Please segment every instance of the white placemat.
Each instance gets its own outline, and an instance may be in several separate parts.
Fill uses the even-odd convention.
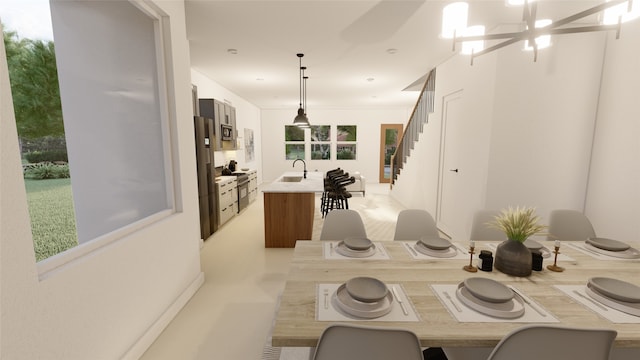
[[[588,308],[602,317],[614,323],[634,323],[632,324],[640,323],[640,317],[629,314],[623,312],[609,307],[588,296],[585,291],[586,285],[555,285],[555,287],[576,301]]]
[[[563,242],[563,245],[566,245],[583,253],[589,255],[594,258],[599,260],[628,261],[640,261],[640,259],[629,259],[621,258],[610,256],[605,255],[589,249],[588,247],[585,247],[585,243],[581,241],[570,242]]]
[[[398,295],[401,299],[408,314],[405,315],[400,304],[396,301],[395,296],[392,305],[392,309],[387,315],[372,319],[359,318],[348,314],[336,307],[332,299],[334,294],[341,284],[318,284],[316,296],[316,320],[321,321],[371,321],[416,322],[421,321],[412,304],[401,285],[397,284],[387,284],[390,292],[392,287],[395,287]],[[327,290],[326,303],[325,300],[325,288]]]
[[[337,252],[336,248],[340,241],[323,241],[323,251],[325,259],[334,260],[347,259],[352,260],[356,259],[363,260],[386,260],[390,259],[390,257],[384,246],[379,242],[373,242],[376,249],[375,253],[370,256],[366,257],[353,257],[345,256]]]
[[[549,246],[545,247],[550,250],[550,254],[545,257],[544,258],[544,262],[552,264],[553,263],[555,254],[553,252],[553,247]],[[562,249],[560,249],[560,254],[558,254],[558,258],[557,259],[558,261],[562,261],[575,262],[575,261],[576,260],[569,256],[562,253]],[[495,257],[495,252],[499,243],[486,243],[482,242],[481,245],[485,245],[493,251]],[[477,246],[479,242],[476,242]]]
[[[521,294],[524,301],[525,311],[521,317],[514,319],[506,319],[494,317],[480,313],[464,305],[455,295],[458,288],[458,284],[432,284],[430,286],[441,302],[454,318],[460,322],[501,322],[524,323],[556,323],[560,321],[552,314],[517,288],[508,286]]]
[[[457,254],[451,257],[440,257],[430,256],[422,253],[415,249],[414,245],[416,244],[416,241],[408,241],[402,242],[406,251],[411,255],[413,259],[427,259],[448,260],[455,259],[453,260],[465,259],[469,260],[469,255],[468,251],[464,249],[464,247],[452,242],[452,246],[455,247]],[[477,259],[477,254],[474,254],[474,259]]]

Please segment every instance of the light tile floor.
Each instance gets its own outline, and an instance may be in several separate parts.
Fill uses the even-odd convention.
[[[204,243],[201,253],[201,262],[205,277],[204,284],[140,359],[147,360],[256,360],[261,358],[264,343],[270,329],[278,295],[283,288],[294,249],[264,249],[264,217],[262,197],[260,193],[258,199],[240,214],[222,227]],[[393,233],[397,213],[403,208],[388,195],[389,184],[368,184],[366,197],[356,193],[350,201],[351,208],[360,211],[370,238],[377,240],[391,240]],[[317,239],[322,222],[317,208],[313,239]],[[316,207],[320,204],[317,198]]]

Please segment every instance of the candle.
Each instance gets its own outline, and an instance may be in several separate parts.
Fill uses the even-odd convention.
[[[560,247],[560,242],[559,240],[555,240],[554,246],[558,248]]]
[[[475,241],[471,240],[470,243],[470,247],[473,248],[475,247]]]

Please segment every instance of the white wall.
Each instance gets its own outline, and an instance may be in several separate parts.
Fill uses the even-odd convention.
[[[607,46],[597,119],[585,212],[592,222],[597,235],[622,240],[638,241],[640,237],[640,165],[640,108],[638,104],[640,89],[640,52],[638,46],[640,42],[640,21],[636,20],[623,26],[620,39],[615,40],[614,34],[610,34],[607,40]]]
[[[380,130],[380,124],[406,124],[410,109],[397,108],[395,109],[364,109],[360,110],[346,109],[324,109],[310,110],[309,117],[312,125],[331,125],[332,139],[335,139],[336,125],[357,125],[357,160],[335,160],[335,140],[332,141],[332,160],[309,160],[309,143],[307,143],[307,170],[324,172],[339,167],[350,173],[358,171],[365,176],[367,182],[375,183],[379,182]],[[291,171],[302,171],[302,164],[297,164],[294,170],[292,166],[293,160],[285,160],[284,125],[292,125],[297,110],[293,108],[289,110],[262,110],[261,114],[262,126],[262,148],[264,181],[269,182],[274,180],[284,172]],[[305,130],[308,134],[311,130]]]
[[[413,152],[391,194],[407,206],[424,208],[437,217],[437,186],[440,156],[441,107],[444,96],[457,89],[462,90],[470,120],[469,131],[460,142],[473,151],[465,151],[477,165],[486,167],[486,174],[479,167],[475,169],[476,176],[464,180],[482,199],[472,199],[458,212],[461,219],[450,231],[455,238],[468,238],[473,213],[480,208],[502,208],[510,205],[533,206],[538,207],[538,214],[545,218],[551,209],[565,207],[582,209],[584,203],[600,79],[604,44],[603,34],[584,34],[555,39],[553,47],[540,52],[537,62],[533,63],[532,56],[514,45],[476,59],[473,66],[461,56],[455,56],[437,68],[435,111],[421,138],[420,152]],[[419,188],[430,194],[417,199],[411,190]]]
[[[213,98],[222,101],[227,100],[236,110],[236,126],[242,148],[234,151],[215,151],[215,166],[221,166],[229,163],[230,160],[236,160],[239,164],[237,169],[246,167],[258,170],[258,183],[262,183],[262,152],[260,151],[262,146],[261,134],[260,109],[247,101],[228,90],[204,75],[196,69],[191,69],[191,78],[192,84],[197,85],[199,98]],[[244,142],[244,129],[252,129],[254,134],[254,161],[246,161]]]
[[[98,249],[55,270],[42,279],[38,276],[32,241],[10,92],[4,50],[0,56],[0,160],[3,165],[0,186],[0,305],[1,326],[0,359],[100,359],[137,358],[155,338],[170,319],[197,289],[203,280],[200,268],[197,188],[192,121],[178,124],[175,135],[177,140],[178,192],[182,194],[182,211]],[[183,3],[179,1],[157,1],[157,5],[170,17],[172,55],[171,60],[175,89],[175,112],[178,119],[191,119],[191,89]],[[81,15],[82,6],[77,8]]]

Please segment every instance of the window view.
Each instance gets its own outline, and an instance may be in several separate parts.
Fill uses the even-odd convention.
[[[337,135],[336,158],[339,160],[355,160],[357,153],[357,144],[355,143],[357,139],[357,126],[353,125],[337,125]]]
[[[39,3],[29,3],[21,8],[11,2],[0,10],[0,17],[3,21],[2,25],[19,141],[35,251],[37,262],[76,246],[78,242],[66,143],[61,104],[55,53],[48,2],[44,1]],[[37,16],[41,27],[33,26],[30,20]]]
[[[331,142],[330,144],[331,136],[331,127],[328,125],[323,125],[319,126],[311,126],[311,160],[330,160],[331,156]]]

